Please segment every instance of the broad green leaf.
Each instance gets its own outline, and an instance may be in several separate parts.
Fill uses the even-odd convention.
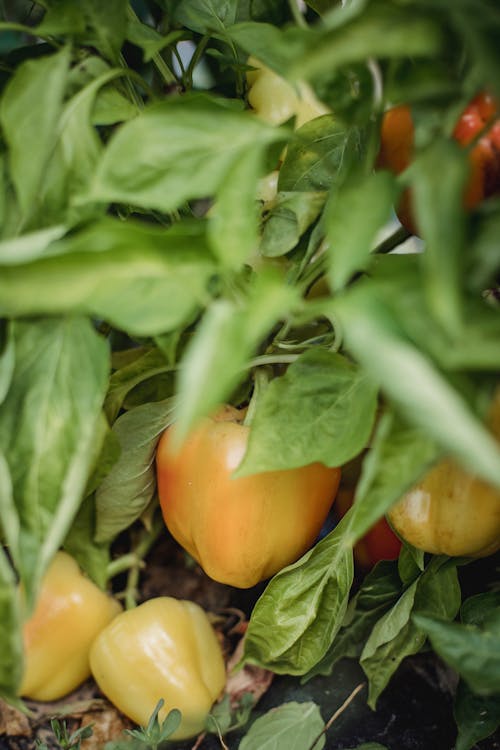
[[[304,78],[309,79],[326,71],[360,61],[364,61],[371,57],[384,59],[397,58],[405,58],[432,57],[438,54],[443,42],[443,35],[438,23],[423,14],[418,15],[400,6],[393,4],[384,6],[379,3],[371,4],[353,18],[346,16],[348,22],[323,32],[311,35],[301,54],[296,55],[289,68],[289,73],[292,78]],[[411,35],[407,32],[411,26]]]
[[[277,257],[286,254],[296,246],[304,233],[318,217],[325,202],[325,197],[324,193],[308,192],[279,192],[270,208],[264,224],[260,246],[260,253],[267,257]]]
[[[368,703],[373,709],[380,695],[403,659],[408,656],[417,653],[425,643],[426,635],[415,623],[417,613],[431,613],[450,620],[454,618],[460,606],[460,588],[455,564],[446,564],[446,558],[433,558],[426,570],[407,588],[396,603],[374,626],[361,654],[360,663],[369,680],[369,692]]]
[[[238,750],[303,750],[314,746],[314,750],[321,750],[325,745],[325,737],[321,734],[324,728],[324,723],[318,705],[312,702],[289,702],[271,710],[254,721],[249,730],[240,743]]]
[[[144,59],[146,62],[154,58],[164,47],[172,45],[188,36],[184,30],[175,30],[164,36],[150,26],[136,19],[128,18],[127,37],[128,40],[143,49],[144,55]]]
[[[48,6],[41,22],[36,28],[37,33],[42,36],[47,35],[59,36],[62,35],[83,35],[86,28],[86,24],[83,5],[85,3],[76,3],[72,0],[53,0],[45,4]]]
[[[93,45],[102,53],[104,57],[115,63],[119,62],[120,51],[126,36],[127,28],[127,0],[108,0],[104,4],[98,0],[80,0],[87,25],[92,29]]]
[[[181,440],[197,418],[207,413],[230,396],[232,391],[244,380],[249,360],[261,342],[277,322],[285,318],[297,300],[295,289],[285,285],[279,275],[269,273],[254,277],[254,282],[249,284],[247,297],[235,302],[225,299],[217,300],[209,307],[187,347],[178,372],[178,405],[176,433],[177,439]]]
[[[123,125],[109,142],[97,169],[89,193],[80,199],[85,202],[119,202],[167,212],[176,209],[189,199],[212,197],[220,188],[230,171],[249,149],[256,153],[263,151],[272,143],[286,138],[286,131],[270,126],[244,112],[221,106],[204,95],[190,97],[186,96],[152,106],[135,119]]]
[[[0,548],[0,637],[2,645],[0,652],[0,696],[15,705],[20,706],[20,701],[17,694],[19,685],[22,678],[23,662],[22,621],[19,603],[18,589],[15,576],[4,551]],[[3,488],[1,484],[1,465],[0,468],[0,493]]]
[[[107,584],[107,566],[110,561],[110,545],[106,543],[98,544],[94,538],[95,520],[96,516],[94,496],[88,496],[82,504],[73,522],[64,542],[64,548],[78,563],[81,568],[98,586],[104,590]]]
[[[500,486],[500,452],[497,443],[481,422],[472,412],[462,396],[443,375],[426,355],[411,344],[399,331],[397,323],[390,315],[386,306],[368,282],[355,287],[352,291],[334,300],[332,304],[333,317],[341,323],[346,348],[366,370],[367,374],[380,384],[382,390],[394,403],[403,416],[412,424],[422,429],[443,450],[451,454],[467,468],[496,486]]]
[[[39,196],[45,180],[45,171],[56,143],[58,134],[57,126],[61,115],[70,59],[69,49],[64,47],[60,52],[33,60],[29,60],[20,65],[15,74],[9,82],[0,101],[0,120],[5,138],[9,147],[9,162],[11,174],[25,223],[39,210]]]
[[[386,411],[380,418],[368,452],[363,461],[361,477],[357,486],[354,505],[350,514],[345,537],[345,543],[350,546],[354,545],[420,477],[439,455],[434,444],[423,431],[403,422],[392,412]]]
[[[226,34],[247,53],[253,55],[265,65],[269,67],[281,75],[285,74],[288,67],[298,55],[303,52],[307,41],[311,38],[315,39],[318,37],[317,33],[310,30],[300,29],[294,26],[284,29],[279,28],[271,23],[263,23],[251,21],[246,21],[234,25],[226,30]]]
[[[434,650],[451,666],[456,670],[475,693],[486,696],[500,693],[500,609],[496,609],[496,617],[490,617],[482,627],[442,621],[436,617],[415,615],[414,620],[416,624],[429,638]]]
[[[203,34],[213,34],[218,32],[224,34],[226,27],[232,25],[235,21],[238,4],[237,0],[189,0],[188,2],[180,0],[175,11],[175,18],[178,23],[196,32]]]
[[[113,431],[118,439],[121,450],[120,456],[96,491],[96,524],[95,541],[99,543],[112,540],[118,533],[133,523],[144,511],[153,497],[156,486],[155,468],[154,463],[156,447],[161,434],[173,419],[173,400],[168,398],[165,402],[150,403],[133,409],[119,417],[113,427]]]
[[[332,192],[326,208],[324,223],[329,244],[329,279],[333,290],[338,290],[345,286],[355,271],[366,270],[377,234],[389,219],[396,195],[396,185],[393,175],[382,171],[362,177],[356,176],[341,185],[339,189]]]
[[[285,159],[280,171],[278,185],[279,191],[325,191],[344,180],[347,170],[354,164],[358,164],[363,153],[362,135],[357,127],[348,127],[332,115],[323,115],[306,123],[294,133],[288,145]]]
[[[343,622],[353,579],[353,562],[352,551],[342,546],[342,532],[343,526],[342,521],[334,531],[317,544],[297,562],[279,572],[270,582],[254,607],[244,641],[244,662],[265,667],[277,673],[300,675],[309,672],[325,654],[330,647]]]
[[[472,691],[462,679],[458,685],[455,697],[454,714],[458,730],[455,750],[471,750],[479,742],[492,734],[500,724],[500,693],[492,696],[479,696]]]
[[[208,236],[215,254],[223,266],[238,268],[250,258],[258,245],[258,217],[256,195],[258,180],[263,170],[263,156],[261,147],[258,143],[256,148],[250,146],[230,168],[218,189],[215,202],[210,211],[208,227]]]
[[[133,388],[147,379],[158,374],[172,371],[174,369],[161,350],[155,348],[144,351],[140,350],[142,354],[114,372],[111,377],[105,403],[105,412],[111,425],[115,420],[127,395]]]
[[[343,658],[355,658],[359,659],[365,643],[377,621],[394,605],[402,592],[402,584],[398,575],[397,564],[392,561],[380,561],[364,578],[360,588],[349,603],[342,626],[324,657],[304,676],[303,681],[308,680],[317,675],[330,675],[336,663]]]
[[[0,243],[0,266],[5,265],[14,265],[31,261],[50,253],[54,242],[62,238],[67,231],[67,227],[63,225],[56,225],[24,234],[17,237],[6,239]]]
[[[460,612],[460,617],[463,624],[483,627],[486,621],[491,617],[495,617],[500,609],[500,590],[493,590],[477,594],[466,599],[462,604]]]
[[[443,140],[435,140],[423,153],[419,154],[411,166],[410,175],[417,223],[422,236],[426,243],[425,251],[421,256],[424,273],[425,290],[430,309],[445,331],[453,335],[460,331],[463,315],[460,293],[461,264],[465,249],[466,234],[464,213],[462,209],[462,197],[468,174],[468,162],[466,154],[456,143]]]
[[[203,235],[181,226],[166,230],[133,222],[105,219],[60,242],[52,251],[52,256],[39,259],[32,263],[5,266],[0,277],[0,316],[23,316],[80,312],[93,315],[136,335],[150,335],[177,328],[190,319],[206,296],[206,284],[213,271],[213,262]]]
[[[377,406],[377,389],[361,370],[339,354],[322,350],[309,350],[288,367],[286,374],[270,382],[257,404],[257,408],[251,427],[247,452],[236,474],[240,476],[264,471],[286,469],[305,465],[318,461],[328,466],[340,466],[357,455],[366,446],[372,430]]]
[[[19,516],[20,528],[18,544],[11,552],[27,594],[28,609],[32,602],[45,568],[64,539],[79,508],[94,456],[94,442],[96,426],[100,417],[108,376],[108,352],[106,344],[96,333],[88,320],[75,317],[56,319],[42,319],[27,322],[15,321],[12,325],[15,354],[14,375],[6,399],[0,407],[0,450],[4,452],[11,472],[14,502]]]

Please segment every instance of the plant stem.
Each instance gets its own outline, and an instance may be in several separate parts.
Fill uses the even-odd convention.
[[[268,372],[264,369],[257,368],[254,373],[254,388],[246,414],[243,423],[245,425],[250,425],[254,417],[258,401],[266,387],[269,381]]]

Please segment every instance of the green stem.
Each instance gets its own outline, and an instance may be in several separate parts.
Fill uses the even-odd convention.
[[[289,6],[294,20],[299,27],[304,28],[308,28],[308,25],[304,17],[304,16],[300,10],[297,0],[289,0]]]
[[[258,401],[268,384],[269,378],[267,370],[265,368],[261,369],[257,368],[254,374],[254,387],[253,391],[243,424],[247,426],[250,425],[254,417]]]
[[[160,75],[166,84],[177,83],[177,79],[173,72],[172,72],[159,51],[152,56],[152,60]],[[130,19],[139,23],[141,22],[134,10],[129,4],[127,8],[128,15]]]
[[[194,52],[192,56],[185,74],[185,82],[186,88],[192,88],[192,79],[194,70],[205,50],[211,36],[205,35],[200,41]]]
[[[107,569],[108,579],[122,572],[128,570],[127,582],[125,590],[121,594],[127,610],[135,607],[137,603],[137,595],[140,573],[144,566],[144,559],[162,531],[165,529],[162,517],[157,516],[150,530],[145,529],[139,534],[137,543],[133,545],[132,551],[109,564]]]
[[[252,360],[250,362],[247,367],[250,368],[256,368],[261,366],[277,364],[288,364],[292,363],[297,359],[298,355],[296,354],[267,354],[256,357]]]

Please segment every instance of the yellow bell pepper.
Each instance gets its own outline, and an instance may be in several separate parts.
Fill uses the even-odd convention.
[[[465,470],[451,459],[444,459],[436,464],[388,513],[391,524],[401,537],[416,547],[430,553],[454,556],[484,557],[500,550],[500,491]],[[489,425],[493,434],[500,440],[500,389],[490,409]]]
[[[121,712],[140,725],[146,725],[160,698],[165,702],[158,715],[160,724],[171,709],[181,710],[182,718],[180,726],[172,735],[171,739],[182,739],[195,736],[202,731],[211,707],[225,686],[226,674],[222,651],[215,633],[204,610],[194,602],[165,597],[159,597],[147,601],[135,608],[121,613],[99,634],[91,649],[90,660],[93,675],[102,692]]]
[[[45,701],[57,700],[75,689],[90,676],[89,651],[94,638],[121,610],[119,603],[101,590],[83,574],[75,560],[67,553],[60,551],[54,557],[44,577],[34,611],[23,626],[24,670],[19,695],[36,700]]]

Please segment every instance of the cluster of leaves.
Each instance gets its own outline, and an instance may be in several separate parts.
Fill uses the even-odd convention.
[[[406,552],[398,574],[377,572],[375,602],[362,590],[349,605],[353,573],[352,546],[442,452],[451,455],[500,488],[500,451],[481,421],[500,370],[500,321],[494,295],[499,268],[500,202],[494,198],[467,216],[460,205],[467,155],[450,138],[457,115],[480,88],[500,95],[499,9],[493,0],[311,0],[304,15],[293,0],[152,0],[148,3],[40,0],[28,17],[14,8],[0,26],[0,35],[17,35],[14,49],[3,52],[0,83],[0,524],[6,550],[0,557],[0,692],[14,700],[22,666],[18,581],[22,581],[29,611],[50,558],[63,543],[97,582],[106,586],[113,541],[130,528],[152,529],[155,513],[154,453],[160,432],[175,418],[184,435],[196,418],[224,400],[247,401],[256,370],[266,369],[270,383],[257,402],[248,451],[238,473],[280,469],[317,461],[339,466],[366,451],[354,510],[337,529],[294,565],[276,576],[254,609],[246,642],[246,659],[282,672],[301,675],[330,668],[339,654],[356,652],[368,675],[372,705],[402,658],[423,646],[426,636],[453,666],[470,646],[484,636],[490,660],[499,618],[450,625],[460,605],[455,564]],[[276,128],[247,111],[245,71],[250,53],[291,82],[306,78],[332,112],[295,129],[292,122]],[[415,106],[418,146],[412,169],[400,178],[374,170],[381,113],[387,104],[405,101]],[[488,687],[467,670],[456,704],[465,750],[474,741],[474,704],[500,692],[498,667]],[[391,224],[392,207],[406,185],[411,185],[425,252],[401,243],[407,238]],[[263,207],[256,199],[259,180],[280,163],[277,197]],[[460,628],[453,654],[446,629]],[[326,284],[322,296],[312,294],[319,278]]]

